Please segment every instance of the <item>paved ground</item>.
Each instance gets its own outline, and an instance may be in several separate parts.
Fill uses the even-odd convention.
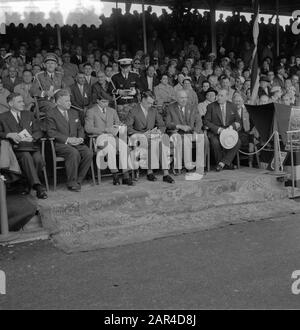
[[[300,222],[299,215],[290,217],[253,222],[189,234],[170,237],[142,243],[72,255],[67,255],[54,248],[51,243],[46,241],[20,245],[13,247],[0,248],[0,268],[7,273],[7,296],[0,295],[0,309],[78,309],[193,309],[280,308],[300,308],[300,295],[293,295],[291,291],[292,280],[291,275],[294,270],[300,269]]]

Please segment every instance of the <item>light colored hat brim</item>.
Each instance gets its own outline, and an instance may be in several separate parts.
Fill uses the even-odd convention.
[[[223,148],[227,149],[231,149],[236,146],[236,145],[238,142],[238,132],[232,129],[225,129],[221,132],[220,137],[220,142]]]

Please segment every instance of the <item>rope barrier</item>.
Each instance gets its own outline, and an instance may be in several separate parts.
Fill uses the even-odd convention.
[[[254,152],[248,153],[244,152],[240,150],[238,151],[242,154],[247,155],[251,156],[249,155],[254,155],[258,153],[264,149],[269,143],[272,139],[275,134],[275,133],[274,131],[268,140],[264,145],[263,147],[262,147],[258,150]]]

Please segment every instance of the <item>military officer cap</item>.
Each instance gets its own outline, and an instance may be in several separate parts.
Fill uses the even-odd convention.
[[[132,62],[132,59],[130,58],[123,58],[118,60],[120,66],[125,66],[123,67],[130,66]]]
[[[49,61],[53,61],[57,63],[58,63],[58,59],[56,55],[57,54],[51,53],[47,53],[45,57],[44,62],[45,63]]]

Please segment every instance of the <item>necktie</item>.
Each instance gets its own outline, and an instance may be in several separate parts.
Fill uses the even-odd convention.
[[[63,111],[63,114],[67,122],[69,121],[67,110]]]
[[[17,113],[17,118],[18,124],[20,124],[21,118],[21,117],[20,113]]]
[[[79,85],[80,86],[80,90],[82,97],[83,95],[83,85]]]
[[[226,123],[226,117],[225,106],[223,105],[221,105],[221,109],[222,115],[223,124],[225,127]]]
[[[102,109],[103,114],[106,114],[106,110],[107,109],[103,108]]]

